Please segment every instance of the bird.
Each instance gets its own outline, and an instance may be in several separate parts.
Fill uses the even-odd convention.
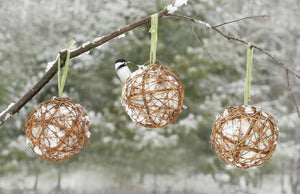
[[[127,79],[131,74],[131,72],[127,65],[128,62],[126,60],[122,59],[118,59],[115,63],[115,70],[117,78],[124,84]]]

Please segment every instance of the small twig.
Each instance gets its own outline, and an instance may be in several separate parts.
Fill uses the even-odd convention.
[[[194,36],[199,43],[200,45],[206,53],[212,62],[216,62],[215,61],[207,49],[201,42],[196,33],[194,29],[194,26],[192,26],[192,31]]]
[[[230,21],[220,24],[213,26],[216,28],[217,28],[224,25],[232,23],[239,22],[243,20],[251,19],[262,18],[271,17],[267,15],[260,15],[258,16],[252,16],[246,17],[239,19]]]
[[[294,105],[295,103],[297,113],[299,118],[300,118],[300,113],[299,108],[296,101],[295,97],[290,84],[289,76],[289,72],[286,68],[286,74],[287,84],[291,98],[292,98]]]

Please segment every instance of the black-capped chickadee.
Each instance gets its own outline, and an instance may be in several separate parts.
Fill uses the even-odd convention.
[[[122,83],[125,83],[126,79],[130,76],[131,72],[127,65],[127,61],[123,59],[118,59],[115,63],[115,71],[118,78]]]

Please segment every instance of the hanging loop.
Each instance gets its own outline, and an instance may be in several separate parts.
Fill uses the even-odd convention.
[[[61,64],[61,60],[59,55],[58,62],[58,97],[61,98],[62,96],[63,91],[67,76],[68,68],[70,57],[70,52],[68,50],[76,41],[72,39],[73,40],[69,41],[66,49],[67,53],[67,56],[65,61],[64,70],[62,77],[62,79],[60,74]]]
[[[244,99],[244,106],[248,106],[248,104],[250,97],[251,78],[251,73],[253,58],[253,46],[252,48],[251,43],[248,43],[247,52],[247,68],[245,84]]]
[[[151,27],[149,31],[150,34],[151,32],[151,37],[150,54],[150,64],[155,64],[156,60],[156,53],[157,45],[157,41],[158,37],[157,39],[158,23],[158,13],[151,15]]]

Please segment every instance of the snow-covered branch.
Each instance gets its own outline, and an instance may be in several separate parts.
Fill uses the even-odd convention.
[[[27,92],[14,104],[1,113],[0,118],[0,126],[1,126],[22,108],[54,77],[57,72],[58,64],[58,57],[57,59],[48,66],[44,75],[31,89]],[[94,41],[89,42],[82,45],[74,50],[70,51],[70,60],[81,55],[97,47],[102,45],[126,32],[130,31],[139,26],[149,23],[151,19],[151,16],[148,17],[131,24],[117,30],[105,36],[98,38],[94,39]],[[67,55],[67,51],[65,49],[60,52],[61,64],[64,64]],[[164,11],[159,12],[159,18],[165,16],[167,10],[162,10]],[[61,69],[64,66],[62,65]]]

